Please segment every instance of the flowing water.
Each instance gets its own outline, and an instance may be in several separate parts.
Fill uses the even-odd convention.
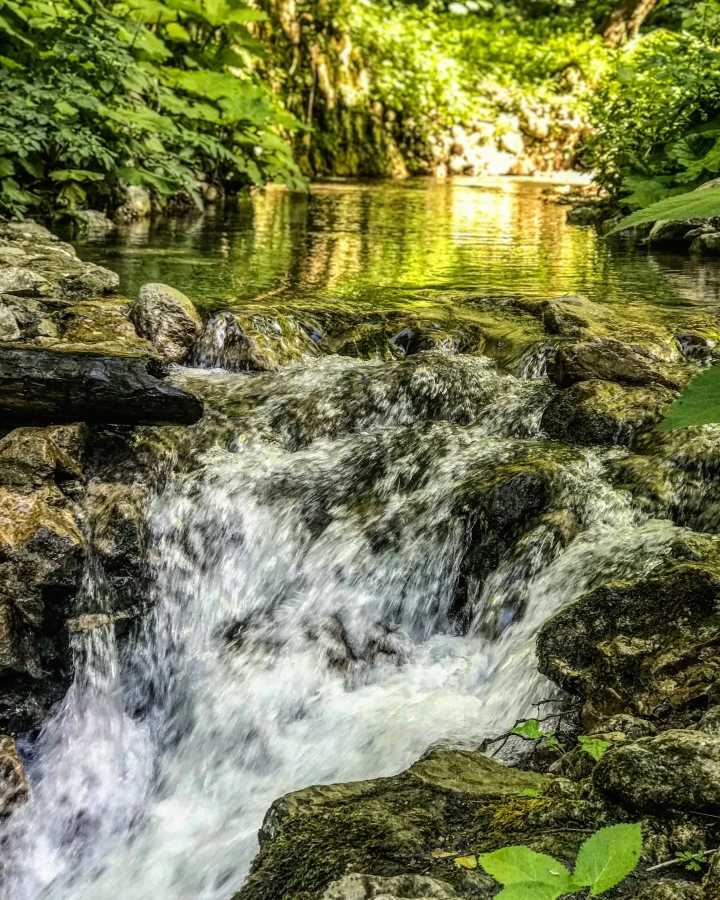
[[[264,813],[275,798],[306,785],[391,775],[413,762],[433,740],[475,742],[504,730],[554,691],[535,669],[534,639],[538,629],[556,610],[598,583],[651,570],[662,560],[678,530],[667,521],[649,520],[606,477],[607,451],[561,447],[543,439],[538,422],[549,395],[548,381],[504,374],[483,357],[427,353],[387,363],[330,356],[275,374],[251,375],[196,369],[176,376],[218,409],[241,408],[231,440],[204,453],[197,467],[173,478],[149,509],[155,607],[131,642],[119,649],[110,625],[74,637],[78,673],[73,687],[32,748],[25,747],[33,799],[6,824],[5,897],[9,900],[229,900],[247,873]],[[544,295],[581,287],[639,299],[647,266],[659,308],[694,303],[693,275],[660,272],[643,256],[607,259],[595,283],[589,270],[603,252],[589,232],[563,228],[555,207],[542,205],[536,185],[517,188],[534,225],[508,213],[508,190],[466,188],[460,221],[452,218],[446,205],[459,202],[448,187],[405,188],[426,211],[407,227],[408,240],[451,242],[410,270],[393,234],[379,226],[390,192],[402,197],[402,188],[326,188],[330,206],[302,215],[303,240],[296,235],[298,200],[278,195],[281,221],[261,263],[258,248],[242,250],[243,231],[233,219],[223,227],[232,279],[179,236],[174,271],[167,270],[166,237],[140,236],[93,253],[120,270],[130,291],[134,268],[147,259],[153,274],[190,291],[196,274],[177,275],[194,259],[203,292],[216,306],[250,298],[250,287],[368,303],[389,292],[397,303],[415,303],[425,290],[463,288],[483,277],[485,287]],[[483,498],[518,473],[541,472],[545,500],[504,544],[503,528],[529,498],[521,492],[489,509]],[[107,608],[102,572],[90,561],[84,584],[84,607]],[[328,210],[341,203],[349,210],[344,233]],[[354,257],[341,243],[355,229],[361,248]],[[277,247],[295,241],[282,261]],[[216,221],[202,240],[221,234]]]

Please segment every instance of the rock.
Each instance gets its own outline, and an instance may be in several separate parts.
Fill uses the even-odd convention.
[[[93,232],[106,233],[112,231],[116,228],[115,223],[100,211],[87,209],[79,211],[76,215],[76,220],[86,231]]]
[[[704,893],[701,900],[720,900],[720,853],[716,852],[713,856],[707,873],[703,881],[703,886]]]
[[[694,256],[715,256],[720,255],[720,232],[712,232],[698,235],[693,241],[690,247],[690,253]]]
[[[138,336],[134,327],[128,316],[128,305],[121,301],[101,300],[99,301],[84,301],[66,307],[54,314],[53,321],[57,325],[56,340],[42,342],[42,346],[52,349],[56,347],[64,352],[89,350],[97,354],[118,355],[156,354],[150,342]]]
[[[720,640],[720,543],[716,537],[695,538],[688,549],[694,561],[671,558],[649,576],[613,583],[596,588],[546,622],[538,634],[537,647],[540,671],[568,691],[586,699],[583,716],[586,729],[593,730],[602,719],[622,713],[681,723],[685,721],[689,711],[707,704],[720,679],[720,655],[714,648]],[[676,553],[682,550],[679,541]]]
[[[47,295],[51,289],[49,282],[43,277],[30,269],[13,266],[0,268],[0,294],[8,294],[31,297]]]
[[[541,421],[541,428],[553,439],[584,445],[628,445],[636,434],[658,422],[673,399],[673,394],[665,388],[659,387],[630,388],[610,381],[595,380],[578,382],[555,396],[546,408]]]
[[[29,788],[20,759],[17,754],[15,742],[12,737],[0,734],[0,819],[10,813],[17,807],[25,803],[29,795]]]
[[[116,211],[114,217],[116,222],[130,222],[149,217],[152,211],[152,204],[150,194],[144,187],[137,185],[127,185],[125,188],[126,197],[125,201]]]
[[[648,246],[653,247],[679,247],[688,246],[693,238],[688,239],[688,233],[696,229],[708,226],[708,220],[696,218],[688,220],[660,220],[655,222],[648,236]]]
[[[560,829],[573,813],[583,822],[582,804],[575,801],[553,801],[518,797],[527,788],[542,791],[548,782],[543,776],[504,767],[475,750],[436,750],[398,776],[371,781],[311,787],[288,795],[275,802],[266,815],[260,834],[260,849],[248,878],[234,900],[289,900],[301,897],[384,897],[383,893],[367,893],[391,888],[390,897],[452,897],[462,884],[462,896],[491,897],[498,885],[481,870],[463,870],[437,850],[442,849],[454,853],[482,852],[524,835],[522,841],[538,849],[537,831],[544,827]],[[365,875],[342,878],[342,872],[349,871]],[[419,888],[446,893],[412,893]],[[365,893],[346,894],[352,888]]]
[[[193,365],[208,368],[221,368],[232,372],[254,370],[263,371],[272,369],[257,351],[257,347],[241,326],[236,316],[231,313],[222,313],[210,319],[206,324],[193,350],[192,361]]]
[[[703,363],[712,361],[720,358],[720,352],[716,351],[717,342],[702,335],[693,333],[680,333],[675,336],[677,347],[687,358],[697,362]]]
[[[638,353],[624,343],[613,338],[597,337],[586,342],[560,348],[552,359],[548,361],[548,376],[557,386],[566,388],[578,382],[594,380],[600,380],[638,386],[648,386],[654,384],[660,384],[675,390],[679,390],[679,385],[651,367]]]
[[[689,730],[669,730],[655,737],[643,739],[614,748],[602,757],[593,771],[593,784],[617,798],[629,808],[654,814],[673,809],[691,810],[713,813],[720,811],[720,737]]]
[[[720,706],[712,706],[701,718],[697,725],[697,729],[706,733],[720,736]]]
[[[520,133],[512,131],[507,131],[502,134],[499,139],[500,149],[517,156],[523,153],[525,148],[523,138]]]
[[[676,880],[655,881],[641,889],[639,893],[633,896],[632,900],[706,900],[702,887],[698,884],[692,882]]]
[[[165,371],[157,360],[145,357],[127,357],[55,352],[45,350],[0,348],[0,411],[6,423],[40,425],[78,422],[126,424],[192,424],[203,416],[203,403],[194,396],[176,388],[164,381]]]
[[[8,306],[0,305],[0,342],[14,341],[19,339],[21,333],[14,315]]]
[[[192,302],[181,292],[169,286],[158,283],[149,283],[141,287],[137,299],[130,307],[129,316],[138,334],[150,341],[164,360],[171,363],[181,363],[186,359],[202,328],[202,322]]]
[[[406,875],[391,877],[376,877],[359,874],[351,874],[330,885],[322,896],[322,900],[371,900],[376,897],[380,900],[450,900],[457,897],[455,890],[448,884],[426,876]]]
[[[652,721],[625,714],[619,714],[602,720],[595,725],[590,734],[594,736],[604,733],[616,733],[623,734],[627,740],[637,740],[641,738],[655,736],[658,732],[658,728]]]

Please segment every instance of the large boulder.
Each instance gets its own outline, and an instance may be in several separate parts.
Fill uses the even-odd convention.
[[[566,388],[578,382],[600,380],[636,386],[663,385],[672,389],[678,389],[678,383],[650,365],[647,360],[632,348],[615,338],[598,337],[585,342],[560,348],[552,359],[548,361],[548,376],[559,387]]]
[[[720,686],[720,657],[714,648],[720,641],[720,543],[717,538],[680,535],[665,566],[647,575],[598,587],[548,620],[539,632],[537,644],[540,671],[566,690],[585,698],[584,719],[587,728],[607,716],[624,713],[656,719],[667,724],[692,722],[709,702],[714,702]]]
[[[181,292],[167,285],[159,283],[151,283],[141,286],[137,300],[130,306],[129,315],[138,334],[151,342],[164,361],[171,363],[181,363],[187,358],[202,328],[202,321],[191,300]]]
[[[605,754],[594,769],[592,782],[599,788],[613,795],[629,808],[655,814],[670,810],[687,810],[712,813],[720,813],[720,736],[689,730],[669,730],[655,737],[646,738],[617,747]]]
[[[665,388],[657,386],[631,388],[617,383],[601,380],[579,381],[555,396],[546,408],[541,421],[543,430],[553,439],[584,445],[628,445],[635,435],[659,421],[664,411],[673,400],[673,394]]]
[[[158,360],[144,356],[132,357],[56,352],[44,350],[0,348],[0,413],[8,424],[40,425],[78,422],[138,425],[167,424],[192,424],[203,416],[203,404],[199,399],[167,383],[165,369]]]

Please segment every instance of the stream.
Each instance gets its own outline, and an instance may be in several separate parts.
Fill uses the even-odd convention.
[[[242,408],[231,442],[204,451],[196,468],[176,474],[148,509],[155,606],[130,642],[117,646],[112,625],[73,636],[77,673],[72,689],[34,744],[21,745],[33,797],[6,824],[5,900],[229,900],[248,874],[264,814],[277,797],[308,785],[395,775],[439,740],[473,744],[503,731],[558,693],[536,670],[534,635],[552,614],[596,584],[653,570],[679,530],[666,520],[649,519],[607,477],[605,461],[622,450],[562,447],[543,438],[539,421],[549,397],[547,380],[501,370],[487,357],[428,352],[391,361],[330,355],[275,373],[229,373],[216,369],[185,369],[174,377],[212,405]],[[207,314],[263,301],[323,309],[420,309],[461,305],[466,291],[541,297],[583,292],[599,303],[628,306],[654,318],[711,306],[720,290],[720,271],[682,259],[608,247],[592,231],[564,226],[564,207],[542,201],[543,184],[510,179],[503,184],[418,182],[407,185],[324,185],[309,199],[276,191],[245,201],[228,217],[134,227],[121,236],[79,245],[80,255],[117,270],[128,295],[144,281],[165,281],[187,292]],[[546,511],[506,550],[499,522],[515,515],[512,496],[478,518],[475,498],[515,467],[546,472]],[[107,608],[102,572],[90,562],[83,589],[95,610]],[[491,561],[468,563],[470,549],[479,543]]]

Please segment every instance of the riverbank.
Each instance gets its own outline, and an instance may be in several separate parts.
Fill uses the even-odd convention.
[[[53,846],[54,825],[88,815],[99,833],[59,845],[56,889],[112,896],[117,865],[138,889],[230,896],[254,852],[254,833],[271,801],[296,788],[269,811],[243,898],[491,897],[497,889],[487,875],[455,865],[454,858],[520,842],[571,863],[581,841],[601,824],[643,820],[644,856],[637,873],[614,896],[714,899],[713,875],[658,864],[717,847],[716,613],[720,578],[716,468],[718,425],[660,435],[653,428],[687,379],[712,360],[720,326],[715,313],[692,306],[612,305],[579,296],[494,296],[455,292],[455,304],[387,304],[387,308],[276,296],[218,309],[153,281],[130,300],[115,296],[118,281],[36,227],[3,233],[3,353],[141,360],[152,392],[172,392],[196,424],[163,424],[147,400],[128,396],[86,425],[34,422],[39,406],[30,395],[23,422],[2,437],[3,551],[9,589],[2,601],[11,660],[3,666],[3,730],[16,738],[30,781],[30,795],[11,741],[3,739],[9,818],[4,834],[14,897],[32,897],[45,839]],[[513,738],[494,759],[492,739],[551,697],[569,711],[541,726],[557,733],[563,751]],[[197,815],[175,812],[186,828],[177,860],[161,811],[167,796],[192,798]],[[118,705],[124,748],[104,756],[106,728]],[[582,735],[609,745],[599,761],[582,749]],[[451,738],[397,777],[430,740]],[[94,793],[67,789],[102,773]],[[104,871],[75,867],[79,848]],[[195,875],[179,874],[188,852],[197,862]],[[307,789],[314,782],[350,782]]]

